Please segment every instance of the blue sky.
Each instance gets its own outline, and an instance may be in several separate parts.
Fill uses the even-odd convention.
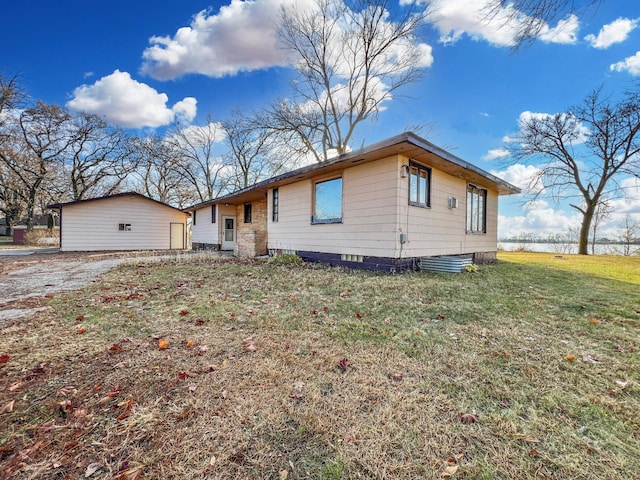
[[[84,2],[73,0],[39,2],[9,2],[4,5],[0,47],[0,72],[6,75],[19,74],[29,94],[36,99],[100,113],[113,122],[145,134],[180,118],[202,126],[208,117],[222,121],[231,110],[256,108],[288,93],[292,73],[272,40],[279,7],[312,0],[199,1],[187,0]],[[421,81],[403,90],[389,102],[376,123],[365,125],[356,141],[368,144],[405,131],[416,125],[431,125],[419,134],[463,158],[520,186],[531,169],[519,164],[509,168],[500,157],[504,137],[517,133],[519,117],[523,112],[557,113],[579,102],[598,86],[614,96],[640,82],[640,2],[625,0],[603,0],[600,6],[546,27],[533,43],[514,52],[512,30],[506,21],[484,22],[479,7],[485,0],[445,0],[436,11],[437,3],[420,1],[434,12],[421,40],[432,57]],[[541,201],[525,210],[519,197],[501,199],[500,235],[515,235],[521,232],[562,233],[579,219],[569,207]],[[622,217],[628,212],[640,221],[640,191],[636,188],[634,196],[616,201],[615,212],[602,229],[614,237]]]

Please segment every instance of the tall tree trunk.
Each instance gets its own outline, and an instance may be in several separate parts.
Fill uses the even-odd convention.
[[[578,254],[583,255],[588,255],[588,245],[589,235],[594,214],[597,202],[588,203],[584,213],[580,231],[578,249]]]

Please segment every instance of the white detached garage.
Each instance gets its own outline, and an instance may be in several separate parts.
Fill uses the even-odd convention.
[[[50,205],[47,207],[60,213],[60,251],[138,250],[154,250],[185,249],[187,242],[187,220],[189,214],[171,206],[134,192],[128,192],[96,198]]]

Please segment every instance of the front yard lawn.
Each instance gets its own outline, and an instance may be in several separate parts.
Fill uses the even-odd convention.
[[[49,311],[4,329],[0,345],[0,478],[181,479],[370,479],[458,478],[463,479],[629,479],[640,473],[640,257],[588,257],[504,253],[496,265],[481,266],[478,272],[455,275],[414,273],[395,276],[345,270],[316,265],[232,260],[141,261],[116,268],[86,290],[52,297]]]

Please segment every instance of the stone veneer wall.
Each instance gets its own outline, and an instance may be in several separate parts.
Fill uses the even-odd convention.
[[[238,205],[236,209],[236,216],[237,222],[234,254],[239,257],[253,257],[267,254],[267,199],[252,202],[252,223],[248,224],[244,223],[244,204]]]

